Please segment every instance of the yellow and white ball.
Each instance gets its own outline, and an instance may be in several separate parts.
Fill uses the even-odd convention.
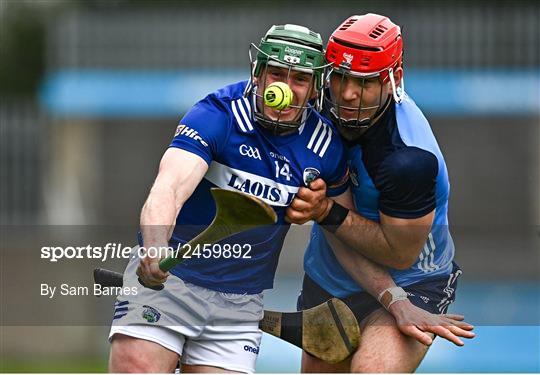
[[[274,82],[267,87],[264,92],[264,101],[267,106],[279,110],[289,107],[292,103],[293,99],[293,92],[287,84],[283,82]]]

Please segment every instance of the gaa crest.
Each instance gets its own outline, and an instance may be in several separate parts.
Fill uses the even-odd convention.
[[[304,169],[303,174],[303,180],[305,185],[308,186],[313,181],[320,176],[320,171],[315,168],[311,167],[309,167]]]
[[[154,323],[158,321],[160,319],[161,315],[156,309],[150,306],[146,305],[143,306],[144,309],[142,313],[142,317],[148,322],[150,323]]]

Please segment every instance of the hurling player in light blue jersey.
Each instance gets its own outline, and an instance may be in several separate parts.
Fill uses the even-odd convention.
[[[301,370],[308,372],[413,372],[421,362],[435,333],[463,346],[459,337],[473,338],[472,327],[459,315],[443,315],[454,299],[457,279],[462,272],[454,262],[454,245],[448,229],[447,215],[449,191],[448,176],[444,160],[428,122],[411,98],[404,92],[402,61],[403,45],[400,28],[384,16],[369,14],[361,16],[352,16],[334,31],[327,46],[326,57],[333,64],[327,76],[328,93],[323,112],[336,126],[347,145],[352,193],[345,193],[349,198],[335,201],[326,196],[324,178],[316,180],[307,188],[300,188],[288,211],[288,220],[300,224],[312,219],[316,221],[304,259],[305,277],[298,303],[299,309],[310,308],[334,296],[339,297],[349,305],[360,323],[362,332],[361,343],[355,354],[341,364],[329,365],[304,352]],[[374,282],[364,264],[366,258],[388,268],[396,285],[373,294]]]
[[[323,84],[324,58],[323,42],[320,35],[304,27],[293,25],[272,26],[258,46],[252,45],[253,55],[251,79],[224,87],[201,100],[182,118],[171,143],[160,163],[158,175],[142,210],[139,244],[144,249],[170,247],[186,243],[210,224],[216,211],[210,192],[213,187],[240,191],[259,198],[273,207],[278,217],[277,225],[253,229],[234,236],[208,249],[193,250],[191,257],[170,271],[170,275],[158,269],[158,258],[149,256],[131,260],[124,274],[124,286],[138,286],[137,275],[146,286],[165,285],[161,292],[139,286],[137,295],[118,298],[110,334],[111,350],[109,369],[113,372],[171,372],[180,359],[182,372],[254,372],[262,332],[257,325],[263,314],[262,290],[272,288],[279,255],[289,224],[284,221],[285,210],[300,187],[321,176],[329,184],[328,195],[341,195],[347,188],[348,175],[345,150],[332,124],[321,117],[314,107]],[[287,82],[293,93],[292,105],[282,109],[270,108],[263,101],[264,89],[273,82]]]

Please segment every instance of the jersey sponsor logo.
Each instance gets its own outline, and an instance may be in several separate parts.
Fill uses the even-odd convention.
[[[161,314],[154,308],[150,306],[146,305],[143,306],[144,309],[142,313],[142,316],[147,322],[152,323],[159,321]]]
[[[273,158],[280,160],[285,161],[289,163],[291,162],[287,159],[288,158],[282,155],[278,154],[277,154],[273,152],[269,152],[269,155]]]
[[[255,147],[249,146],[243,144],[239,147],[239,151],[241,155],[260,160],[262,160],[260,154],[259,150]]]
[[[324,124],[320,119],[313,133],[307,146],[307,148],[312,150],[316,154],[317,154],[321,157],[323,157],[330,144],[332,136],[332,130],[325,122]]]
[[[235,189],[256,197],[271,205],[278,206],[288,206],[292,201],[299,187],[279,183],[269,178],[257,175],[230,167],[219,163],[213,160],[205,176],[208,181],[219,187],[227,189]]]
[[[208,147],[208,143],[205,141],[203,139],[196,130],[193,129],[184,124],[180,124],[176,129],[175,133],[175,137],[181,135],[183,135],[193,139],[199,141],[203,146]]]
[[[246,344],[243,348],[245,352],[246,351],[256,354],[259,354],[259,347],[254,347],[247,345]]]
[[[305,185],[308,186],[313,181],[320,176],[320,171],[315,168],[311,167],[308,167],[304,169],[303,174],[303,180]]]

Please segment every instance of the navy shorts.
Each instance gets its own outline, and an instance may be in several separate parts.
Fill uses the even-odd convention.
[[[451,274],[447,276],[431,278],[420,282],[403,287],[406,292],[411,303],[422,309],[435,314],[445,314],[449,305],[454,301],[457,284],[457,280],[462,272],[457,264],[453,262],[453,268]],[[298,298],[297,309],[302,310],[314,307],[334,297],[315,282],[306,274],[304,277],[301,294]],[[340,299],[348,305],[355,315],[359,323],[375,310],[384,307],[372,296],[366,292],[360,292]]]

